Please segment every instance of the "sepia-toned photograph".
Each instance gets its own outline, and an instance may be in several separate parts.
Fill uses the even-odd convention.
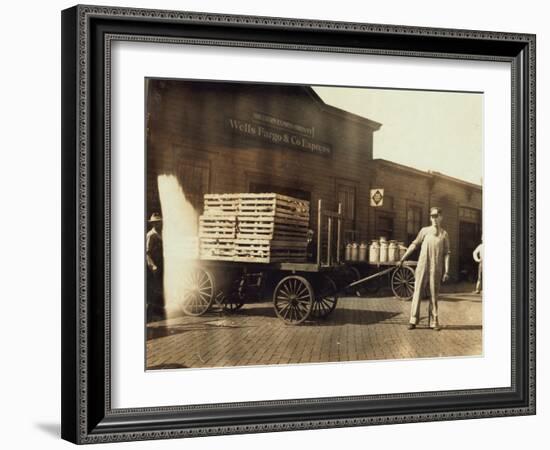
[[[145,78],[146,183],[144,228],[145,312],[145,370],[187,369],[482,356],[483,318],[483,219],[483,93],[245,82]]]

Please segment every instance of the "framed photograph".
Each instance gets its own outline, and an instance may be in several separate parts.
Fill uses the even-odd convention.
[[[78,444],[535,414],[535,35],[525,34],[88,6],[78,6],[62,11],[62,437]]]

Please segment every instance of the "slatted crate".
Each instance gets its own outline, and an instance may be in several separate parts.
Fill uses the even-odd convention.
[[[237,214],[237,210],[239,201],[239,194],[204,194],[204,215],[226,215],[233,216]]]
[[[235,255],[235,239],[216,239],[200,238],[199,255],[201,259],[210,260],[232,260]]]
[[[199,221],[200,253],[202,259],[212,259],[262,263],[290,261],[305,261],[307,257],[307,243],[309,223],[309,202],[291,197],[273,193],[241,193],[237,194],[205,194],[205,210]]]
[[[297,222],[286,219],[281,219],[273,217],[258,217],[247,216],[243,217],[239,217],[237,223],[237,230],[236,237],[239,239],[263,239],[286,240],[307,240],[308,225],[302,222]]]
[[[204,214],[199,217],[199,239],[234,239],[236,236],[236,216],[224,215],[208,215]]]
[[[295,222],[309,224],[309,202],[291,197],[273,193],[249,193],[247,194],[239,194],[238,213],[238,218],[247,217],[252,217],[273,216],[284,219],[289,219]]]
[[[309,202],[300,199],[273,193],[251,193],[247,194],[240,194],[238,210],[237,239],[267,239],[271,240],[307,243],[307,235],[309,224]]]
[[[275,262],[293,261],[296,262],[305,260],[307,256],[307,243],[292,241],[280,241],[256,239],[237,239],[235,242],[235,252],[234,261],[266,263]]]

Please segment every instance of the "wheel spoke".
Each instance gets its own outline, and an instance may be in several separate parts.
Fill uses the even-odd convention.
[[[303,314],[307,313],[308,309],[303,304],[299,303],[296,304],[296,310],[301,313],[299,314]]]
[[[290,293],[288,289],[286,284],[283,284],[280,289],[280,291],[286,295],[288,298],[290,295]]]
[[[296,308],[293,306],[291,306],[291,311],[290,320],[292,321],[296,321]]]
[[[283,306],[279,309],[278,310],[281,315],[284,311],[286,311],[290,307],[290,303],[285,303],[287,304]]]
[[[304,295],[304,291],[308,297],[309,295],[307,291],[307,288],[305,286],[301,285],[299,288],[298,292],[296,292],[296,296],[300,298],[301,297]]]
[[[206,269],[198,268],[190,271],[186,276],[185,288],[182,297],[181,307],[184,313],[191,315],[202,315],[210,308],[211,304],[215,301],[217,305],[223,305],[227,299],[222,290],[218,294],[214,295],[213,277]]]
[[[281,314],[285,311],[287,312],[284,315],[285,320],[286,318],[287,317],[292,305],[289,303],[288,303],[279,311]]]
[[[330,309],[331,304],[326,299],[322,299],[322,304],[328,309]]]

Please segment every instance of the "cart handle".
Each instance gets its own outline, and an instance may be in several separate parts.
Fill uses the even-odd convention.
[[[396,267],[393,266],[389,268],[376,273],[356,281],[351,283],[347,285],[344,289],[347,289],[363,283],[370,280],[381,276],[394,270]]]

